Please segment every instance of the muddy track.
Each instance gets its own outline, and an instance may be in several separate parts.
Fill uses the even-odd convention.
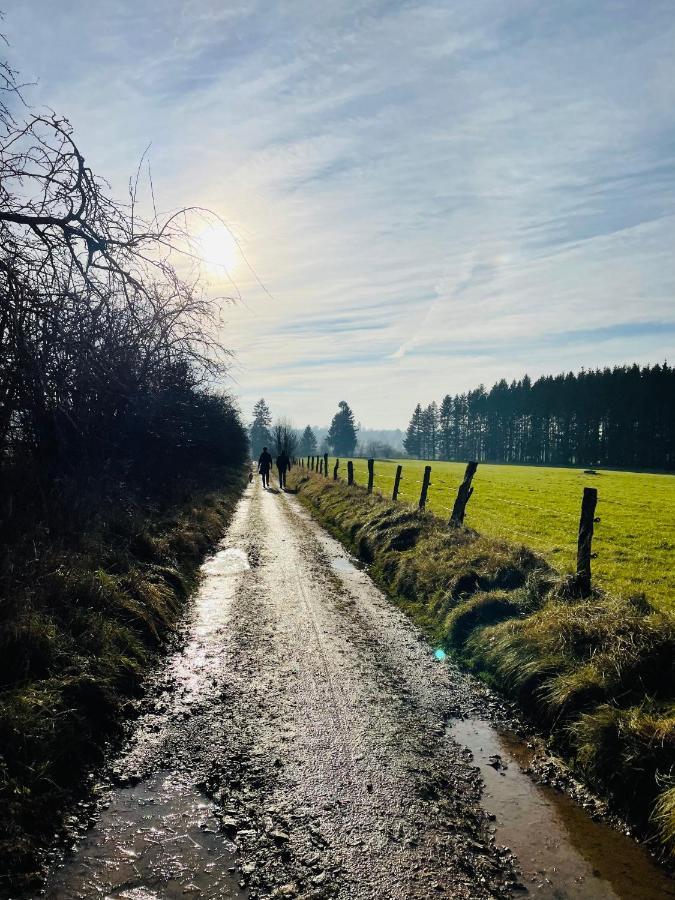
[[[348,560],[341,547],[311,520],[293,496],[263,491],[258,483],[247,489],[219,553],[205,565],[205,579],[185,626],[182,646],[166,661],[150,689],[150,702],[113,774],[116,785],[102,790],[101,814],[65,867],[53,874],[45,894],[51,898],[105,896],[143,898],[184,896],[186,890],[202,896],[292,896],[354,898],[425,898],[436,895],[472,898],[506,896],[515,878],[508,852],[494,848],[487,815],[481,808],[479,774],[448,732],[452,717],[474,714],[481,698],[457,670],[438,662],[413,627]]]
[[[492,817],[481,806],[482,777],[463,741],[453,739],[459,723],[503,716],[503,704],[447,661],[439,661],[417,630],[349,559],[340,545],[312,520],[293,495],[264,491],[257,482],[246,490],[219,552],[205,564],[203,581],[175,649],[157,671],[125,752],[115,763],[109,782],[100,783],[98,811],[64,866],[53,871],[44,895],[53,899],[101,897],[135,900],[196,896],[211,898],[250,897],[383,898],[413,900],[438,896],[474,899],[509,896],[519,880],[511,852],[494,844]],[[619,897],[594,887],[589,894],[582,879],[572,893],[552,889],[545,897]]]

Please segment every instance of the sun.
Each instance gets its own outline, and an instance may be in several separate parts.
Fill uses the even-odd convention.
[[[225,225],[216,225],[206,228],[196,236],[197,252],[207,267],[215,273],[225,273],[230,274],[239,260],[239,255],[237,243],[230,230]]]

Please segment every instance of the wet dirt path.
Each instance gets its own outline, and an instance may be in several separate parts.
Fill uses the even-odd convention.
[[[205,580],[185,622],[182,642],[156,675],[146,707],[127,750],[115,764],[114,784],[102,788],[101,811],[65,865],[52,874],[44,895],[53,899],[96,897],[154,900],[192,895],[209,898],[251,897],[426,898],[437,896],[473,899],[510,896],[518,880],[510,853],[493,841],[495,815],[481,807],[482,780],[473,758],[452,730],[458,720],[493,716],[495,699],[447,662],[438,660],[414,627],[349,560],[342,548],[308,516],[294,497],[262,489],[257,482],[247,489],[219,552],[204,565]]]

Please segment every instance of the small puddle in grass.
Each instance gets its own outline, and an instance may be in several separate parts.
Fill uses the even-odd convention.
[[[527,894],[546,900],[660,900],[675,898],[675,883],[651,859],[645,850],[631,839],[602,822],[594,821],[576,801],[551,787],[537,784],[523,771],[532,761],[533,754],[522,741],[514,736],[497,732],[487,721],[466,719],[455,723],[451,732],[454,739],[472,752],[475,764],[479,767],[485,786],[482,801],[485,810],[495,816],[496,842],[509,847],[517,857]]]

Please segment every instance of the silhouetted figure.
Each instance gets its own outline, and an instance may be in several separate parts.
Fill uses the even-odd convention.
[[[265,446],[258,460],[258,470],[262,477],[263,488],[269,487],[269,474],[272,467],[273,460],[271,455]]]
[[[285,490],[286,484],[286,473],[291,467],[290,458],[284,449],[277,457],[276,464],[278,471],[279,482],[280,488]]]

